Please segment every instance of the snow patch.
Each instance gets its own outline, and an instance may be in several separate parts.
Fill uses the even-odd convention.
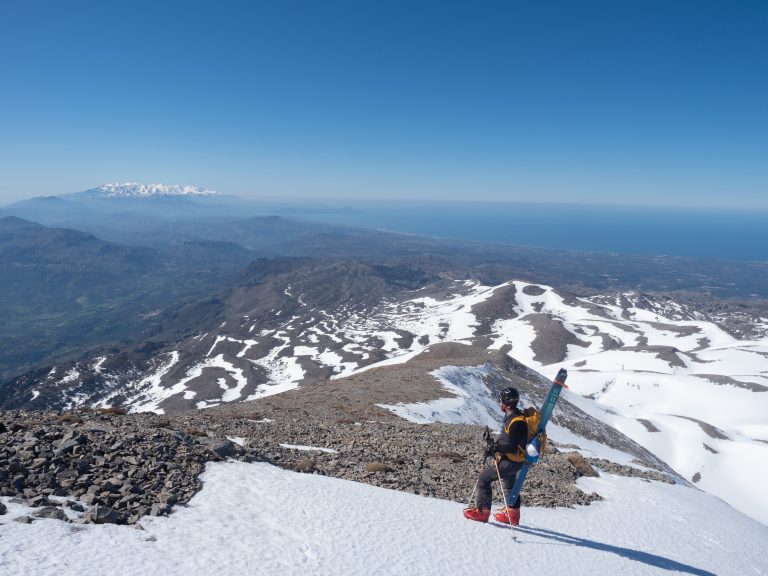
[[[92,368],[95,373],[99,374],[103,373],[102,372],[102,367],[103,363],[107,360],[107,357],[99,357],[95,359],[95,362]]]
[[[300,445],[287,444],[281,443],[280,447],[288,449],[291,449],[303,451],[318,451],[328,453],[338,453],[338,451],[334,449],[322,447],[316,447],[312,446]]]
[[[377,404],[382,407],[409,421],[422,424],[440,422],[458,424],[477,424],[489,426],[494,429],[498,427],[503,418],[497,399],[493,397],[483,378],[491,375],[494,370],[490,365],[480,367],[456,366],[444,366],[430,373],[441,382],[443,388],[455,396],[442,398],[430,402],[400,403],[393,405]]]
[[[75,381],[79,378],[80,374],[78,370],[74,367],[69,370],[59,382],[59,384],[67,384]]]

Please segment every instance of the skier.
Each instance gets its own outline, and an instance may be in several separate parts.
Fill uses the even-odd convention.
[[[477,482],[476,508],[464,509],[464,516],[470,520],[485,522],[489,519],[492,500],[492,483],[500,477],[502,482],[506,505],[507,498],[514,485],[518,473],[525,459],[528,430],[527,422],[518,408],[519,394],[515,388],[508,387],[502,390],[500,396],[501,409],[506,415],[498,438],[489,449],[488,455],[494,456],[495,463],[483,469],[479,475]],[[497,521],[518,526],[520,518],[520,496],[509,506],[505,506],[494,515]]]

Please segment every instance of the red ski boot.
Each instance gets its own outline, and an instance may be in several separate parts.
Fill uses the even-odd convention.
[[[520,521],[520,508],[508,508],[503,508],[496,513],[495,516],[496,521],[506,524],[510,524],[514,526],[518,526]]]
[[[471,520],[481,522],[488,522],[490,515],[490,509],[466,508],[463,512],[464,517]]]

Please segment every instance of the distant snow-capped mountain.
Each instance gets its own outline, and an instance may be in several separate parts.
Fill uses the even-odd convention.
[[[93,198],[144,198],[178,196],[211,196],[218,195],[218,192],[204,188],[185,185],[146,184],[130,182],[124,183],[108,183],[92,189],[87,190],[81,194]]]

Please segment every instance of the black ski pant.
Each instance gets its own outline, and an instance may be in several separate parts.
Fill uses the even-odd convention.
[[[503,484],[505,504],[514,484],[518,473],[522,465],[522,462],[514,462],[505,458],[499,461],[498,466],[498,476],[496,465],[492,464],[482,470],[478,478],[477,508],[484,509],[490,509],[492,502],[492,483],[498,480],[499,475]],[[519,508],[521,504],[520,496],[518,496],[515,503],[510,506],[513,508]]]

